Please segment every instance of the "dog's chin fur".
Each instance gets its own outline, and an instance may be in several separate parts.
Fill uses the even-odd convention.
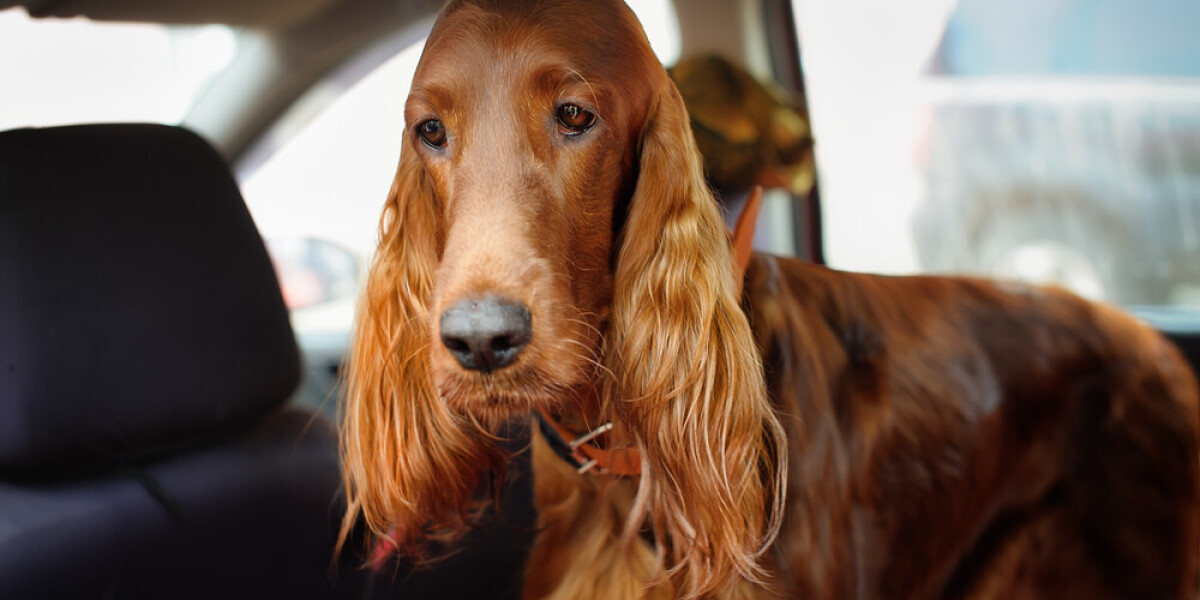
[[[515,417],[526,416],[537,410],[552,410],[572,401],[582,393],[581,388],[587,387],[587,374],[582,372],[566,381],[559,380],[531,365],[527,364],[514,370],[510,368],[487,374],[451,367],[441,367],[435,371],[435,383],[440,397],[453,410],[473,417],[489,429]]]

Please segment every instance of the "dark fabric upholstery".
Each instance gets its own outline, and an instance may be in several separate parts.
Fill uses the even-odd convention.
[[[1200,376],[1200,331],[1165,331],[1166,335],[1180,349],[1184,356],[1190,363],[1194,371]]]
[[[264,423],[232,440],[174,458],[95,477],[31,485],[0,484],[0,598],[11,600],[46,598],[183,599],[274,598],[301,599],[355,596],[360,574],[351,563],[334,570],[330,559],[341,509],[334,501],[339,481],[333,429],[323,420],[310,425],[312,415],[294,409],[271,414]]]
[[[285,401],[300,378],[298,353],[269,259],[225,164],[206,142],[183,129],[150,125],[100,125],[0,132],[0,472],[44,472],[49,469],[113,466],[187,446],[243,426]]]
[[[210,599],[270,598],[315,599],[357,597],[364,575],[344,560],[334,580],[333,545],[342,506],[335,431],[329,420],[285,405],[299,378],[299,355],[270,261],[228,169],[206,142],[179,128],[145,125],[107,125],[0,132],[0,598]]]

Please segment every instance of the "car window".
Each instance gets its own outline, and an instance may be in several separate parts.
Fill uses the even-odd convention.
[[[403,127],[403,109],[409,86],[425,40],[403,42],[385,40],[342,65],[312,87],[237,161],[236,168],[248,206],[271,248],[292,313],[294,328],[303,335],[343,334],[351,328],[357,288],[346,281],[361,280],[377,242],[377,226],[399,156]],[[660,61],[675,62],[681,47],[678,26],[670,0],[630,0],[629,4],[640,17]]]
[[[315,265],[308,260],[313,254],[283,250],[304,246],[336,248],[353,259],[337,279],[358,281],[375,246],[377,225],[399,155],[405,97],[423,45],[422,39],[398,52],[354,82],[336,72],[313,86],[242,159],[238,170],[244,197],[275,258],[285,294],[293,311],[293,325],[303,333],[326,333],[347,331],[353,314],[356,286],[342,286],[340,295],[325,291],[301,291],[320,279],[313,276]],[[343,70],[357,70],[355,65],[347,65]]]
[[[34,20],[22,8],[0,10],[0,130],[22,127],[104,122],[137,121],[177,124],[210,79],[226,67],[235,57],[236,32],[224,26],[170,27],[158,24],[120,23],[100,23],[82,19]]]
[[[896,3],[886,0],[798,1],[796,15],[807,78],[822,193],[826,254],[833,267],[904,274],[920,271],[969,273],[1062,284],[1086,296],[1130,306],[1173,307],[1200,329],[1200,40],[1200,4],[1190,0],[935,0],[925,3]]]

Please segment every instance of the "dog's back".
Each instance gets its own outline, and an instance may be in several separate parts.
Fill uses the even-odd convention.
[[[798,261],[756,256],[746,279],[749,312],[764,358],[770,391],[789,434],[791,467],[780,579],[795,582],[786,597],[837,598],[1182,598],[1196,595],[1200,533],[1197,436],[1200,398],[1195,379],[1173,346],[1128,315],[1055,290],[932,277],[882,277],[835,272]]]

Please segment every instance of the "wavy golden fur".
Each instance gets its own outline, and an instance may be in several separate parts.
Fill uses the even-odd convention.
[[[405,109],[408,126],[351,352],[342,447],[348,506],[341,537],[343,544],[358,523],[411,559],[425,558],[432,540],[451,540],[472,524],[484,484],[502,478],[508,458],[495,436],[503,424],[541,410],[579,433],[611,420],[615,428],[600,442],[612,449],[635,447],[643,461],[640,478],[575,471],[535,431],[531,448],[539,531],[525,572],[525,598],[1181,598],[1195,593],[1200,553],[1199,392],[1174,348],[1128,317],[1062,293],[962,279],[876,277],[838,273],[792,260],[755,256],[746,274],[744,296],[734,275],[729,240],[703,174],[682,101],[623,1],[449,2],[427,42]]]

